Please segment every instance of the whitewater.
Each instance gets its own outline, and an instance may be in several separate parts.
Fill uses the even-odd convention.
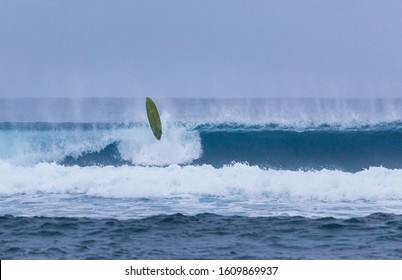
[[[23,223],[35,226],[39,221],[39,228],[50,226],[65,237],[63,226],[57,226],[61,218],[81,229],[89,221],[103,228],[104,222],[150,223],[157,227],[161,219],[168,219],[170,225],[186,228],[198,220],[201,227],[233,219],[230,224],[241,233],[245,224],[252,229],[256,220],[267,230],[266,223],[273,224],[285,222],[300,224],[298,229],[288,227],[287,231],[298,230],[313,222],[312,227],[326,230],[339,229],[350,223],[364,224],[370,227],[380,219],[393,221],[390,231],[397,234],[389,245],[401,238],[397,229],[401,226],[402,204],[402,99],[155,99],[161,114],[163,133],[161,141],[155,139],[147,123],[144,99],[87,98],[83,99],[0,99],[0,211],[3,236],[7,236],[5,228],[14,223],[17,233]],[[228,252],[237,250],[229,246],[221,255],[215,249],[200,255],[200,241],[191,239],[193,232],[183,238],[189,241],[194,254],[183,254],[178,251],[169,257],[165,251],[150,255],[147,245],[141,249],[144,254],[139,256],[132,252],[103,254],[89,250],[82,254],[71,248],[45,251],[36,255],[14,244],[3,250],[2,257],[18,258],[170,258],[231,258]],[[302,250],[292,250],[282,256],[253,251],[245,255],[237,254],[233,258],[339,258],[345,253],[346,258],[371,258],[370,254],[360,255],[352,250],[341,254],[324,252],[308,255]],[[382,255],[379,248],[371,256],[379,258],[400,258],[400,251]],[[38,236],[47,240],[48,230]],[[102,243],[107,236],[97,237],[93,238]],[[204,238],[217,242],[209,233]],[[349,240],[350,244],[356,242],[357,235]],[[144,238],[139,243],[149,244]]]

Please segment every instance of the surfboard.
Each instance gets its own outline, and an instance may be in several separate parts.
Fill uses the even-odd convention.
[[[148,96],[146,99],[146,109],[149,122],[151,128],[153,133],[157,140],[161,139],[162,132],[162,128],[159,114],[156,106],[152,99],[151,100]]]

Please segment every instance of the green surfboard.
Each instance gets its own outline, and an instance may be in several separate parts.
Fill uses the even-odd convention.
[[[146,109],[149,122],[150,125],[154,135],[158,141],[161,139],[162,132],[162,128],[159,114],[157,108],[155,104],[151,99],[147,97],[146,100]]]

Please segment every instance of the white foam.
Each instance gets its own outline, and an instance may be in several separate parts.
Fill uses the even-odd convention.
[[[372,168],[356,173],[350,173],[332,170],[310,171],[292,171],[264,170],[257,167],[240,164],[218,168],[207,165],[195,166],[142,167],[138,166],[106,167],[81,167],[75,166],[65,167],[52,163],[41,163],[30,167],[17,166],[4,162],[0,162],[0,215],[8,214],[22,216],[91,217],[101,218],[110,217],[121,219],[141,218],[154,215],[180,213],[191,215],[207,212],[224,215],[266,216],[289,215],[299,215],[307,217],[325,217],[330,216],[341,218],[367,215],[378,212],[402,214],[402,170],[392,170],[380,167]]]
[[[0,159],[16,164],[25,165],[30,165],[45,161],[49,162],[54,161],[56,162],[62,160],[67,156],[77,157],[86,152],[94,152],[99,151],[107,146],[107,145],[116,141],[116,137],[111,133],[99,133],[96,131],[80,131],[68,130],[35,131],[31,130],[21,131],[6,131],[0,131]]]
[[[351,201],[364,200],[368,201],[389,200],[402,200],[402,169],[392,170],[380,167],[372,168],[355,173],[344,172],[333,170],[307,171],[265,170],[260,168],[239,163],[221,168],[215,168],[209,165],[195,166],[185,166],[171,165],[165,168],[157,167],[124,166],[120,167],[99,167],[95,166],[85,167],[72,166],[68,167],[61,166],[54,163],[41,163],[31,167],[16,166],[1,161],[0,194],[7,195],[22,193],[57,193],[84,194],[94,196],[117,198],[166,197],[173,195],[202,195],[222,197],[245,198],[272,197],[278,199],[284,199],[310,201]]]
[[[121,140],[118,147],[123,159],[127,160],[136,164],[147,165],[158,165],[181,164],[188,163],[200,157],[202,152],[201,141],[198,132],[188,130],[183,127],[179,127],[172,125],[167,125],[165,122],[164,127],[164,132],[160,141],[156,140],[150,131],[148,127],[138,128],[134,130],[132,129],[120,132],[120,138]]]
[[[27,166],[36,164],[42,162],[58,162],[69,156],[76,158],[84,153],[95,152],[99,152],[108,145],[114,143],[118,143],[118,149],[123,159],[130,161],[134,164],[151,165],[162,165],[188,163],[200,156],[202,152],[200,138],[198,132],[188,130],[183,127],[165,124],[164,134],[160,142],[156,140],[148,126],[138,126],[127,128],[105,129],[71,130],[0,130],[0,160],[6,161],[14,164]]]

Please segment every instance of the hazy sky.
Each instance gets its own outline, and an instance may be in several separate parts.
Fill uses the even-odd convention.
[[[170,97],[289,97],[402,97],[402,0],[361,1],[349,0],[342,1],[308,0],[293,1],[279,0],[201,0],[197,1],[185,0],[136,1],[132,0],[75,0],[0,0],[0,97],[34,97],[105,96],[140,97],[147,96]]]

